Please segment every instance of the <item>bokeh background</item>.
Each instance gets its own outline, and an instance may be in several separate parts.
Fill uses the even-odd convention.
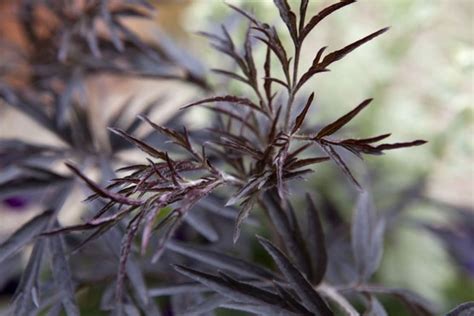
[[[319,76],[306,86],[306,91],[316,91],[317,102],[311,114],[311,123],[317,124],[339,116],[367,97],[374,97],[373,105],[352,123],[351,128],[359,135],[364,136],[392,132],[392,141],[423,139],[430,141],[427,145],[411,150],[394,151],[380,158],[367,158],[366,166],[357,169],[360,176],[369,174],[377,206],[381,211],[392,212],[398,219],[396,231],[388,235],[382,266],[376,278],[389,286],[410,288],[432,300],[446,310],[461,302],[474,298],[474,127],[473,105],[474,101],[474,2],[470,0],[361,0],[326,19],[312,34],[303,51],[303,67],[308,66],[318,48],[328,45],[330,50],[339,48],[385,26],[392,27],[389,32],[359,49],[332,67],[332,71]],[[216,90],[227,88],[244,93],[242,85],[229,83],[211,74],[209,69],[232,67],[231,63],[210,48],[206,39],[197,35],[198,31],[216,31],[221,23],[226,24],[236,38],[242,37],[244,21],[219,0],[178,1],[157,1],[156,26],[145,25],[137,21],[129,21],[136,31],[144,37],[153,38],[156,31],[164,34],[198,61],[195,65],[207,77]],[[115,111],[124,98],[136,96],[129,114],[132,118],[145,103],[159,95],[166,94],[166,102],[150,116],[162,124],[176,114],[182,104],[202,94],[198,89],[173,81],[147,80],[132,80],[107,76],[89,79],[87,87],[93,113],[97,114],[97,126]],[[53,144],[58,141],[21,114],[0,103],[0,138],[13,137],[32,141],[47,140]],[[325,192],[344,214],[350,214],[353,202],[347,193],[348,185],[333,168],[326,168],[304,186]],[[39,211],[33,201],[16,202],[6,198],[0,206],[0,240],[6,238],[12,231]],[[263,20],[279,25],[279,31],[288,44],[289,36],[270,0],[226,1],[233,4],[246,7]],[[1,1],[0,6],[0,37],[22,43],[11,14],[15,9],[15,1]],[[197,109],[185,114],[189,129],[201,129],[208,123],[208,114]],[[80,219],[80,196],[70,201],[61,219],[65,223],[74,223]],[[310,13],[332,1],[311,1]],[[257,61],[262,62],[265,52],[256,44]],[[7,60],[6,52],[1,52],[0,59]]]

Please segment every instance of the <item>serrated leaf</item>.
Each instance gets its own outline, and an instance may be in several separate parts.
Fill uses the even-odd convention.
[[[298,34],[296,22],[296,15],[291,9],[287,1],[288,0],[274,0],[274,5],[278,8],[280,15],[281,18],[287,27],[292,38],[294,43],[297,43],[298,39]]]
[[[293,134],[299,130],[303,123],[307,113],[311,105],[314,98],[314,92],[313,92],[308,99],[304,107],[300,113],[298,115],[295,120],[295,122],[291,133]]]
[[[346,114],[335,121],[327,125],[322,129],[318,132],[315,138],[317,140],[322,138],[333,134],[345,125],[351,120],[370,103],[373,99],[368,99],[366,100],[365,100],[361,103],[354,109]]]
[[[324,57],[322,61],[318,64],[318,68],[326,68],[332,63],[341,59],[354,50],[365,43],[382,34],[390,29],[386,27],[375,32],[355,42],[348,45],[343,48],[336,51],[330,53]]]
[[[166,159],[166,154],[154,148],[140,140],[126,133],[126,132],[116,128],[113,128],[109,127],[108,129],[112,132],[124,138],[130,142],[131,143],[135,145],[141,150],[153,157],[158,158],[164,160]]]
[[[343,8],[343,7],[355,2],[357,0],[342,0],[337,3],[331,5],[327,7],[311,18],[303,29],[300,35],[300,41],[302,41],[311,31],[314,27],[326,17],[339,9]],[[303,9],[305,7],[302,2]]]

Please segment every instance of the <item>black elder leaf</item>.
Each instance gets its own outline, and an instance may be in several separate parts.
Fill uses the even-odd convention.
[[[292,11],[289,5],[287,0],[274,0],[274,4],[278,9],[281,17],[283,21],[286,25],[292,38],[294,43],[298,43],[298,33],[295,13]]]
[[[336,51],[330,53],[324,57],[322,61],[317,66],[324,69],[334,62],[339,60],[346,56],[346,55],[365,43],[382,34],[390,29],[386,27],[375,32],[355,42],[348,45],[343,48]]]
[[[312,283],[317,284],[321,283],[324,277],[327,268],[328,258],[326,249],[324,233],[319,214],[314,203],[309,194],[306,195],[307,207],[307,234],[306,243],[311,260],[312,266]]]
[[[54,236],[49,239],[49,247],[51,254],[51,269],[54,273],[53,276],[56,286],[60,291],[61,301],[67,316],[79,316],[80,314],[78,306],[75,299],[75,290],[69,265],[66,258],[64,247],[61,236]]]
[[[314,98],[314,92],[313,92],[308,99],[304,107],[300,113],[298,115],[295,120],[295,122],[291,133],[293,134],[297,132],[299,130],[303,123],[305,119],[307,113],[311,105]]]
[[[252,285],[235,280],[222,273],[218,276],[202,272],[178,265],[175,265],[175,269],[180,273],[192,279],[201,283],[222,295],[236,301],[247,303],[251,303],[259,305],[265,305],[276,310],[281,311],[282,308],[287,312],[293,313],[296,312],[282,300],[281,297],[274,293],[267,290],[258,288]]]
[[[300,37],[300,41],[303,41],[305,37],[309,34],[314,27],[326,17],[332,13],[343,7],[355,2],[357,0],[342,0],[337,3],[331,5],[327,7],[311,18],[301,32]]]
[[[321,147],[336,164],[343,172],[346,176],[355,186],[358,190],[362,190],[362,188],[358,181],[357,181],[348,167],[344,161],[337,152],[332,146],[324,143],[321,143]]]
[[[155,158],[158,158],[163,160],[167,159],[165,153],[158,150],[138,139],[130,135],[124,131],[117,128],[115,128],[109,127],[108,129],[112,132],[124,138],[133,144],[146,153]]]
[[[383,246],[383,238],[385,227],[385,222],[377,217],[374,205],[370,195],[368,192],[365,191],[360,194],[353,216],[351,234],[352,248],[356,264],[361,280],[366,281],[375,271],[378,267],[382,258]]]
[[[205,248],[201,246],[184,243],[173,240],[167,243],[166,247],[172,251],[213,266],[220,270],[223,270],[235,273],[235,274],[258,279],[258,278],[269,279],[279,279],[273,272],[249,262],[243,260],[236,257],[230,256],[218,251],[213,250],[209,248]]]
[[[272,257],[287,280],[302,301],[304,306],[308,308],[312,312],[322,316],[333,315],[333,313],[326,304],[319,294],[314,289],[307,279],[305,277],[287,257],[276,247],[269,241],[259,236],[258,239],[261,244]]]
[[[35,238],[41,234],[46,227],[51,218],[53,214],[52,210],[47,210],[32,219],[25,224],[19,229],[15,232],[7,239],[0,244],[0,262],[4,261],[12,255],[16,253],[29,243]]]
[[[335,121],[327,125],[319,131],[315,137],[315,140],[318,140],[326,136],[332,135],[333,134],[345,125],[350,121],[361,111],[368,105],[370,104],[373,99],[368,99],[366,100],[365,100],[361,103],[355,108],[343,116],[339,118]]]

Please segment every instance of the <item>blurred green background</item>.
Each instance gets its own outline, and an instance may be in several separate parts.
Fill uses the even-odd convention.
[[[395,233],[389,236],[381,269],[376,278],[389,286],[410,288],[432,300],[446,310],[463,301],[474,299],[474,261],[470,275],[458,265],[452,255],[432,233],[413,225],[413,220],[440,226],[449,224],[456,209],[471,212],[474,208],[474,119],[473,115],[474,87],[474,0],[361,0],[330,16],[314,30],[303,49],[302,67],[309,66],[317,50],[323,46],[335,50],[385,26],[392,27],[389,32],[357,50],[333,66],[330,72],[319,75],[305,86],[306,92],[315,91],[317,100],[309,123],[319,124],[338,117],[366,98],[374,97],[373,105],[349,125],[355,135],[366,136],[392,132],[391,142],[419,139],[429,140],[428,144],[420,148],[390,152],[387,156],[366,159],[368,170],[376,172],[371,184],[379,209],[390,207],[403,191],[420,181],[425,183],[420,198],[407,205]],[[230,61],[213,51],[204,38],[196,35],[197,31],[217,31],[220,23],[226,23],[237,38],[242,36],[244,20],[237,16],[221,0],[196,0],[192,1],[164,1],[158,5],[157,21],[165,32],[209,68],[225,68],[231,66]],[[275,24],[288,45],[289,37],[271,0],[230,0],[226,2],[251,10],[264,21]],[[333,198],[345,213],[350,213],[352,201],[344,196],[346,181],[339,179],[333,180],[337,171],[332,168],[322,168],[311,184],[316,190],[329,181]],[[123,86],[136,93],[165,90],[174,84],[155,82],[135,82],[126,82]],[[18,129],[12,129],[8,122],[15,114],[1,107],[0,132],[2,137],[14,135],[31,138]],[[201,111],[189,111],[189,128],[200,128],[206,124],[206,117]],[[310,2],[309,12],[314,12],[333,1],[315,0]],[[172,96],[171,109],[177,109],[182,103],[183,96]],[[263,48],[256,43],[257,62],[261,65],[264,55]],[[11,230],[13,221],[25,221],[16,213],[13,220],[4,224],[6,232]],[[210,75],[210,80],[218,89],[222,84],[221,78]],[[110,94],[124,92],[110,87],[102,98],[111,99]],[[231,89],[245,94],[244,87],[238,84],[231,84]],[[185,97],[191,97],[194,93],[186,90]],[[296,7],[300,1],[289,1]]]

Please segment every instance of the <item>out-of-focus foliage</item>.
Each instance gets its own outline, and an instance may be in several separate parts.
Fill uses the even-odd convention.
[[[196,73],[189,56],[163,40],[156,47],[125,31],[132,49],[126,55],[113,31],[108,31],[110,43],[98,45],[98,35],[89,17],[95,14],[108,25],[115,21],[101,11],[104,0],[76,15],[70,30],[64,27],[50,44],[53,69],[77,69],[38,76],[29,86],[35,93],[23,95],[17,85],[2,85],[4,99],[62,138],[67,145],[62,147],[11,140],[1,141],[2,164],[15,171],[3,173],[0,186],[9,205],[23,205],[26,196],[9,195],[17,189],[28,190],[27,200],[40,199],[49,209],[32,220],[0,246],[0,261],[8,257],[1,271],[15,275],[16,253],[42,231],[50,231],[35,244],[26,271],[19,285],[12,310],[22,314],[22,309],[64,309],[69,316],[99,309],[151,315],[172,311],[177,315],[206,313],[217,308],[265,314],[331,314],[330,309],[357,315],[357,310],[377,315],[406,313],[401,301],[416,315],[430,315],[434,309],[445,311],[472,297],[473,242],[472,141],[467,131],[472,132],[472,36],[466,35],[464,24],[473,18],[470,1],[362,1],[343,9],[354,1],[346,0],[327,8],[319,17],[311,17],[332,1],[292,1],[232,1],[238,7],[252,10],[252,16],[237,9],[233,14],[219,1],[186,2],[188,28],[210,38],[219,55],[192,43],[214,69],[213,95],[189,105],[206,107],[206,112],[193,111],[187,118],[186,129],[174,128],[182,123],[178,120],[163,127],[146,118],[155,105],[148,106],[139,118],[124,126],[127,103],[107,123],[113,132],[100,139],[90,132],[91,114],[86,111],[79,92],[53,81],[57,79],[75,84],[89,77],[89,69],[138,76],[178,79],[209,90],[207,82]],[[63,169],[51,168],[49,160],[66,158],[75,162],[69,166],[93,192],[84,224],[64,228],[54,221],[72,182]],[[414,135],[431,141],[420,150],[405,151],[374,160],[369,155],[380,155],[383,150],[418,145],[424,142],[399,142]],[[52,277],[38,282],[45,249],[49,249]],[[119,153],[131,143],[142,151],[136,164]],[[209,133],[201,131],[195,115],[216,119]],[[289,144],[299,142],[321,146],[322,152],[300,151]],[[304,183],[288,180],[305,175],[314,163],[318,174]],[[357,187],[370,187],[370,193],[359,193],[356,207],[354,187],[344,185],[344,176]],[[318,24],[314,32],[308,33],[298,17],[305,12],[308,3],[306,22]],[[157,132],[136,137],[141,121],[145,121]],[[391,23],[391,35],[366,43],[387,30],[372,31]],[[90,179],[90,166],[102,173],[100,185]],[[395,143],[374,145],[387,138],[386,131],[394,131]],[[48,184],[49,195],[30,193]],[[128,163],[116,177],[110,167]],[[340,168],[318,167],[328,159]],[[231,196],[223,186],[236,186],[237,192]],[[223,206],[230,195],[227,206],[240,202],[240,210]],[[403,286],[432,299],[433,305]],[[360,134],[360,139],[332,136]],[[80,230],[91,234],[57,234]],[[276,25],[276,33],[260,20]],[[187,277],[182,279],[168,264],[177,264],[174,270]],[[365,158],[368,170],[355,157]],[[270,239],[252,237],[256,231]],[[303,192],[311,192],[315,199],[305,198]],[[471,305],[461,305],[458,310],[468,311]],[[154,59],[154,49],[159,49],[160,59]],[[225,23],[224,31],[213,22]],[[376,98],[361,102],[368,94]],[[299,63],[298,74],[291,67]],[[49,93],[49,99],[35,97]],[[26,66],[36,64],[27,58]],[[298,46],[305,36],[305,46]]]

